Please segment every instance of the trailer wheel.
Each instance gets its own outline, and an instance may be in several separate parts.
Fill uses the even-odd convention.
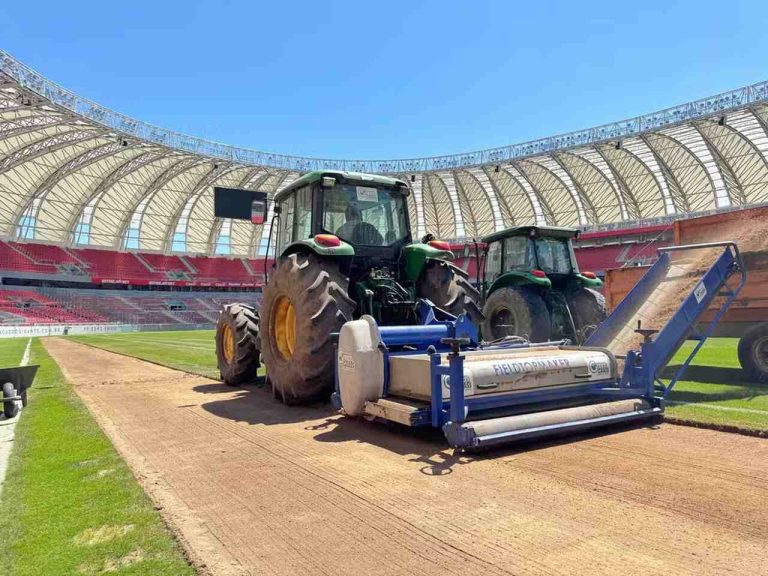
[[[532,289],[525,287],[506,287],[498,289],[491,294],[484,305],[483,312],[485,318],[482,324],[482,336],[484,340],[489,341],[514,335],[527,337],[530,341],[535,342],[547,341],[550,337],[550,314],[543,299]]]
[[[576,330],[577,343],[582,343],[586,340],[600,323],[606,319],[606,306],[604,296],[598,292],[587,288],[581,288],[568,295],[567,299]]]
[[[484,317],[479,303],[481,299],[479,291],[472,285],[466,272],[448,262],[440,260],[432,260],[426,264],[416,284],[417,297],[428,299],[440,308],[456,316],[463,313],[467,314],[472,322],[478,325],[483,321]]]
[[[738,355],[739,363],[750,378],[759,383],[764,384],[768,384],[768,322],[754,327],[741,337],[738,344]]]
[[[15,400],[3,401],[3,412],[7,420],[10,419],[18,415],[19,411],[19,406]],[[17,396],[13,383],[7,382],[3,384],[2,389],[3,399]]]
[[[235,386],[253,380],[256,376],[260,364],[257,343],[259,331],[259,316],[253,307],[245,304],[236,303],[226,305],[221,312],[217,323],[216,334],[216,349],[218,366],[222,380],[229,386]]]
[[[321,258],[313,253],[294,253],[282,259],[265,289],[261,309],[262,329],[259,335],[259,346],[275,395],[288,404],[296,404],[328,396],[332,390],[334,353],[331,334],[339,331],[345,322],[352,319],[356,304],[347,294],[348,279],[339,271],[337,262],[330,258]]]

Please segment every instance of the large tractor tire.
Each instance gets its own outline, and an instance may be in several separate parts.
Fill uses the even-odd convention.
[[[607,315],[605,300],[604,296],[598,292],[587,288],[581,288],[568,295],[567,299],[569,308],[575,325],[576,333],[577,343],[581,344],[588,338],[600,323],[604,321]]]
[[[754,327],[741,337],[738,344],[738,356],[739,362],[743,369],[749,377],[756,382],[763,384],[768,384],[768,323],[763,323]]]
[[[481,299],[479,291],[471,284],[467,273],[446,261],[432,260],[426,264],[417,282],[416,288],[418,297],[428,299],[440,308],[456,316],[466,312],[472,322],[479,326],[483,319],[483,315],[479,304]]]
[[[482,336],[485,341],[491,341],[510,336],[519,336],[527,338],[530,342],[542,342],[550,339],[550,314],[542,297],[531,288],[524,287],[509,287],[499,288],[490,295],[483,308],[484,320],[482,324]]]
[[[216,349],[218,366],[222,380],[228,385],[234,386],[251,381],[255,378],[260,364],[257,340],[259,332],[259,315],[252,306],[239,303],[225,305],[219,316],[216,331]]]
[[[296,404],[326,397],[332,392],[334,355],[331,333],[338,332],[345,322],[352,319],[355,303],[347,294],[348,279],[341,273],[334,259],[323,259],[312,253],[290,254],[282,259],[265,289],[261,309],[262,329],[260,333],[259,347],[274,393],[287,404]]]

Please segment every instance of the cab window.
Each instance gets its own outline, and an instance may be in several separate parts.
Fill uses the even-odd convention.
[[[295,194],[292,193],[280,202],[280,215],[278,220],[277,241],[277,245],[276,254],[281,254],[284,249],[291,243],[295,218]]]
[[[493,280],[501,273],[502,255],[502,242],[499,241],[495,242],[491,242],[488,247],[485,265],[485,275],[488,280]]]
[[[311,215],[312,211],[312,195],[310,186],[306,186],[296,191],[296,205],[292,241],[296,241],[306,239],[311,237],[312,227]]]
[[[568,274],[572,272],[569,248],[568,243],[560,239],[554,238],[541,238],[536,241],[536,248],[539,268],[549,274]]]
[[[531,242],[527,236],[514,236],[504,239],[504,267],[505,271],[519,270],[523,271],[527,271],[534,267],[532,264]]]

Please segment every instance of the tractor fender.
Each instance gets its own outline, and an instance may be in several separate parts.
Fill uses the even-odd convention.
[[[530,286],[544,288],[551,288],[551,281],[547,278],[541,278],[524,271],[509,271],[502,274],[495,279],[490,286],[486,295],[486,298],[495,291],[500,288],[518,286]]]
[[[327,257],[347,257],[354,256],[355,252],[352,245],[340,239],[340,245],[335,247],[322,245],[313,238],[308,238],[297,241],[290,244],[286,247],[280,255],[281,259],[295,253],[314,253],[320,256]]]
[[[420,276],[422,271],[428,260],[435,260],[446,261],[453,260],[454,256],[450,250],[443,250],[429,245],[425,243],[413,243],[404,247],[402,253],[404,275],[406,280],[412,282],[416,282]],[[466,273],[457,268],[462,275]]]
[[[592,278],[588,276],[586,276],[579,272],[580,273],[576,273],[576,279],[578,283],[587,288],[598,289],[603,286],[603,281],[596,277]]]

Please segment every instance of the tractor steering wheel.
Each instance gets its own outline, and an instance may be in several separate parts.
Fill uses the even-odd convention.
[[[378,246],[383,244],[383,237],[372,224],[365,222],[360,222],[354,226],[352,233],[352,240],[354,244],[369,245],[373,245]]]

